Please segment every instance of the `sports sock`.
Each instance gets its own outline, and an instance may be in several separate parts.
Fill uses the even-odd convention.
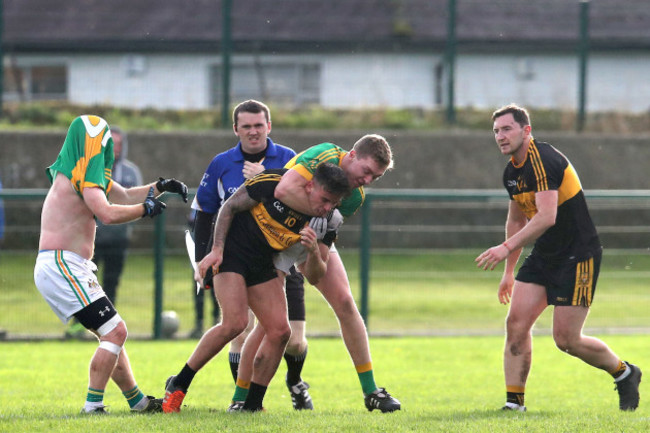
[[[229,360],[231,372],[231,373],[236,384],[237,383],[238,369],[241,357],[241,353],[235,352],[229,352]]]
[[[263,401],[267,388],[268,387],[252,382],[246,399],[242,410],[249,411],[259,411],[263,409]]]
[[[233,396],[232,401],[246,401],[247,397],[251,384],[250,382],[245,382],[237,378],[235,391]]]
[[[525,387],[519,386],[512,386],[506,385],[507,391],[506,402],[509,403],[516,404],[520,406],[524,406],[525,394]]]
[[[378,389],[377,388],[374,378],[374,374],[372,368],[372,362],[361,365],[355,366],[362,388],[364,395],[368,395]]]
[[[304,353],[297,355],[291,355],[287,353],[284,354],[284,358],[286,362],[288,370],[287,372],[286,381],[289,386],[295,385],[301,381],[301,373],[307,354],[307,348],[305,348]]]
[[[136,386],[130,390],[122,392],[125,398],[126,398],[130,408],[133,409],[136,405],[142,401],[145,396],[143,395],[136,383]]]
[[[186,392],[190,385],[196,373],[193,369],[191,369],[186,363],[183,368],[177,376],[173,380],[174,385],[178,387],[182,390]]]
[[[89,387],[88,390],[86,401],[83,409],[87,412],[100,407],[103,407],[103,402],[104,390],[95,389]]]
[[[624,361],[620,360],[617,367],[614,371],[610,373],[615,380],[615,382],[618,382],[624,379],[631,373],[631,369],[627,367],[629,367]]]

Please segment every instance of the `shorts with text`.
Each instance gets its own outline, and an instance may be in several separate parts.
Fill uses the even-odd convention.
[[[591,257],[584,260],[571,259],[558,263],[552,263],[536,254],[532,254],[527,257],[518,272],[516,277],[517,281],[542,285],[546,290],[548,304],[558,306],[582,306],[589,307],[593,299],[599,274],[602,256],[602,252],[598,252]]]

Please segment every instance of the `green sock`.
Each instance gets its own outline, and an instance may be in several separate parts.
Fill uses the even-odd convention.
[[[143,393],[142,393],[137,385],[132,389],[124,392],[123,393],[124,397],[126,398],[130,408],[132,408],[136,405],[145,397]]]
[[[371,369],[364,372],[358,372],[358,376],[361,384],[364,395],[367,395],[375,391],[377,388],[374,378],[373,370]]]
[[[103,402],[104,390],[94,389],[89,387],[88,390],[87,397],[86,401],[91,402]]]
[[[250,386],[250,382],[246,383],[244,383],[241,381],[237,381],[237,383],[234,394],[232,400],[233,401],[245,401],[248,395],[249,390]]]

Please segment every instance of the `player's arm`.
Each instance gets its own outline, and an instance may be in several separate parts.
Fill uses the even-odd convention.
[[[508,249],[513,250],[520,249],[536,240],[551,227],[555,225],[557,215],[558,201],[558,190],[549,190],[535,193],[535,201],[537,212],[521,229],[515,232],[506,240]]]
[[[522,250],[520,246],[519,248],[513,248],[507,255],[503,274],[498,289],[498,298],[500,303],[505,305],[509,303],[512,295],[515,280],[514,275],[515,268]],[[501,245],[507,248],[511,248],[508,243],[508,239],[523,229],[526,225],[528,221],[526,216],[515,201],[511,200],[509,204],[508,214],[506,224],[506,241]]]
[[[253,208],[258,202],[250,197],[246,187],[242,186],[229,198],[224,203],[219,211],[215,224],[213,235],[213,244],[210,252],[199,262],[198,266],[199,274],[203,280],[209,267],[217,267],[221,264],[223,256],[223,249],[225,244],[225,240],[233,220],[235,214]]]
[[[308,215],[311,211],[308,205],[309,202],[307,193],[305,187],[309,181],[293,168],[284,173],[275,190],[274,196],[289,207],[297,211]]]
[[[301,231],[301,243],[307,252],[307,256],[306,260],[298,265],[298,270],[306,277],[310,284],[316,285],[325,274],[327,269],[327,265],[329,258],[329,246],[317,240],[317,234],[311,227],[305,226]]]
[[[213,226],[214,214],[197,210],[195,215],[194,224],[195,257],[196,262],[200,262],[207,253],[210,240],[212,234]]]
[[[180,194],[183,200],[187,203],[188,188],[184,183],[173,178],[168,179],[160,178],[157,182],[154,182],[144,185],[125,188],[117,182],[113,180],[113,184],[109,194],[111,202],[118,204],[128,205],[140,203],[144,201],[148,195],[151,188],[154,188],[154,194],[157,198],[161,194],[166,191]]]
[[[108,201],[103,190],[98,187],[86,187],[83,191],[84,202],[97,218],[104,224],[117,224],[129,222],[148,215],[152,217],[161,213],[165,209],[165,204],[157,200],[153,195],[152,188],[150,188],[151,194],[143,197],[143,203],[122,205],[120,204],[113,204]]]

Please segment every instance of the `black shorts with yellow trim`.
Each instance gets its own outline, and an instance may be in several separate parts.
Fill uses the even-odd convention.
[[[232,272],[237,273],[243,276],[248,287],[263,283],[271,280],[277,277],[278,273],[275,268],[272,258],[272,252],[256,250],[244,242],[237,242],[229,235],[226,240],[223,253],[223,260],[218,269],[218,273]]]
[[[599,274],[602,256],[602,250],[583,260],[571,258],[559,263],[552,262],[534,253],[528,256],[517,273],[516,280],[523,282],[538,284],[544,286],[546,290],[548,304],[558,306],[582,306],[589,307],[592,303]]]

